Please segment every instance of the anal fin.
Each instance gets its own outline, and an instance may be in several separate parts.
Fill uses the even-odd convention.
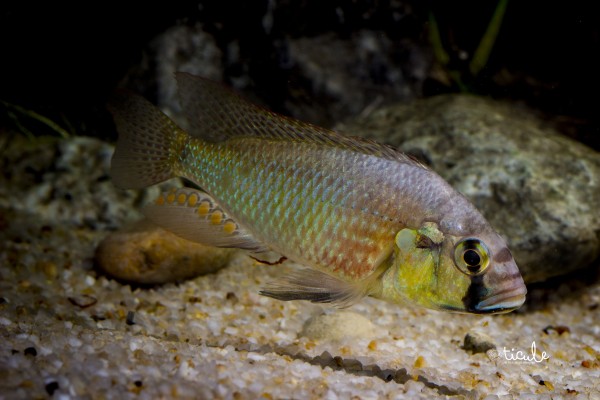
[[[322,272],[311,269],[305,268],[296,271],[269,284],[259,292],[262,295],[284,301],[297,300],[306,300],[316,303],[328,303],[339,308],[345,308],[354,304],[367,295],[366,291],[362,286],[352,284]]]
[[[187,240],[217,247],[224,247],[245,249],[255,252],[269,251],[268,247],[258,241],[248,232],[235,221],[206,193],[190,188],[180,188],[163,193],[153,202],[144,207],[143,212],[150,221],[171,232]]]

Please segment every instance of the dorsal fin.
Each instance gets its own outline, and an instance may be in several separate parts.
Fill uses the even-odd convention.
[[[179,71],[176,75],[180,102],[188,121],[191,135],[210,141],[220,141],[235,137],[259,137],[274,140],[281,140],[314,143],[321,145],[341,148],[411,164],[426,168],[417,161],[389,146],[367,139],[345,136],[339,133],[288,117],[280,115],[258,106],[246,100],[228,88],[216,82]]]

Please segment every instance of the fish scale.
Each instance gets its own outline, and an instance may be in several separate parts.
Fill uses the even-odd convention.
[[[184,153],[190,158],[181,160],[182,165],[192,165],[182,173],[208,192],[243,226],[252,232],[257,238],[296,261],[313,264],[320,269],[336,272],[341,275],[360,278],[368,275],[379,266],[375,263],[390,254],[394,235],[402,227],[395,216],[386,214],[383,202],[374,202],[367,206],[371,193],[382,189],[368,183],[380,184],[380,180],[359,180],[364,170],[373,167],[373,159],[356,162],[357,154],[339,150],[336,158],[322,158],[324,149],[310,144],[293,143],[294,152],[284,153],[282,147],[289,148],[291,144],[250,138],[236,140],[226,145],[208,145],[191,138]],[[346,172],[340,176],[339,168]],[[317,163],[319,173],[314,172]],[[262,182],[257,185],[250,182]]]

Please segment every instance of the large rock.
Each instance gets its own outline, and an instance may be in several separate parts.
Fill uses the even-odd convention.
[[[144,62],[131,71],[122,84],[156,102],[158,106],[184,128],[188,122],[181,115],[174,72],[181,71],[224,82],[256,103],[285,114],[323,126],[330,126],[338,121],[379,105],[401,100],[413,100],[421,94],[423,84],[431,67],[432,59],[427,48],[419,45],[416,39],[406,38],[395,40],[383,31],[362,29],[349,35],[341,35],[329,32],[317,35],[299,36],[278,33],[281,37],[259,35],[254,41],[247,37],[235,39],[212,29],[210,24],[191,25],[180,23],[157,35],[144,50]]]
[[[382,104],[389,104],[394,101],[408,101],[418,97],[431,64],[431,59],[426,50],[410,40],[394,41],[380,31],[362,30],[345,39],[334,34],[325,34],[313,37],[303,37],[287,40],[289,62],[296,77],[291,78],[291,97],[285,102],[286,110],[294,117],[312,122],[322,126],[328,126],[350,115],[355,115]],[[299,86],[297,81],[309,83],[306,87]]]
[[[464,95],[447,95],[427,99],[406,105],[397,105],[381,109],[339,128],[347,133],[371,138],[391,144],[427,163],[457,189],[471,199],[497,230],[507,238],[526,281],[538,281],[590,265],[600,253],[600,154],[585,146],[559,134],[536,117],[522,109],[486,98]]]

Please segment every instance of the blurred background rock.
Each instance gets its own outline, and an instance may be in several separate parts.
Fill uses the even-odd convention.
[[[13,104],[49,118],[68,132],[113,140],[116,134],[103,105],[115,86],[127,86],[176,114],[171,71],[179,69],[224,81],[270,109],[327,126],[385,104],[460,90],[523,102],[541,112],[550,124],[558,125],[560,131],[599,150],[600,144],[597,113],[600,63],[598,59],[600,17],[593,4],[582,0],[552,3],[537,0],[525,2],[510,1],[489,60],[476,76],[470,76],[469,63],[499,3],[495,1],[457,0],[452,2],[399,0],[350,2],[224,0],[158,4],[113,1],[70,4],[23,1],[4,4],[0,10],[0,100],[0,126],[17,125],[35,132],[37,121],[25,118],[11,108]],[[440,57],[431,38],[432,27],[437,28],[446,59]]]

